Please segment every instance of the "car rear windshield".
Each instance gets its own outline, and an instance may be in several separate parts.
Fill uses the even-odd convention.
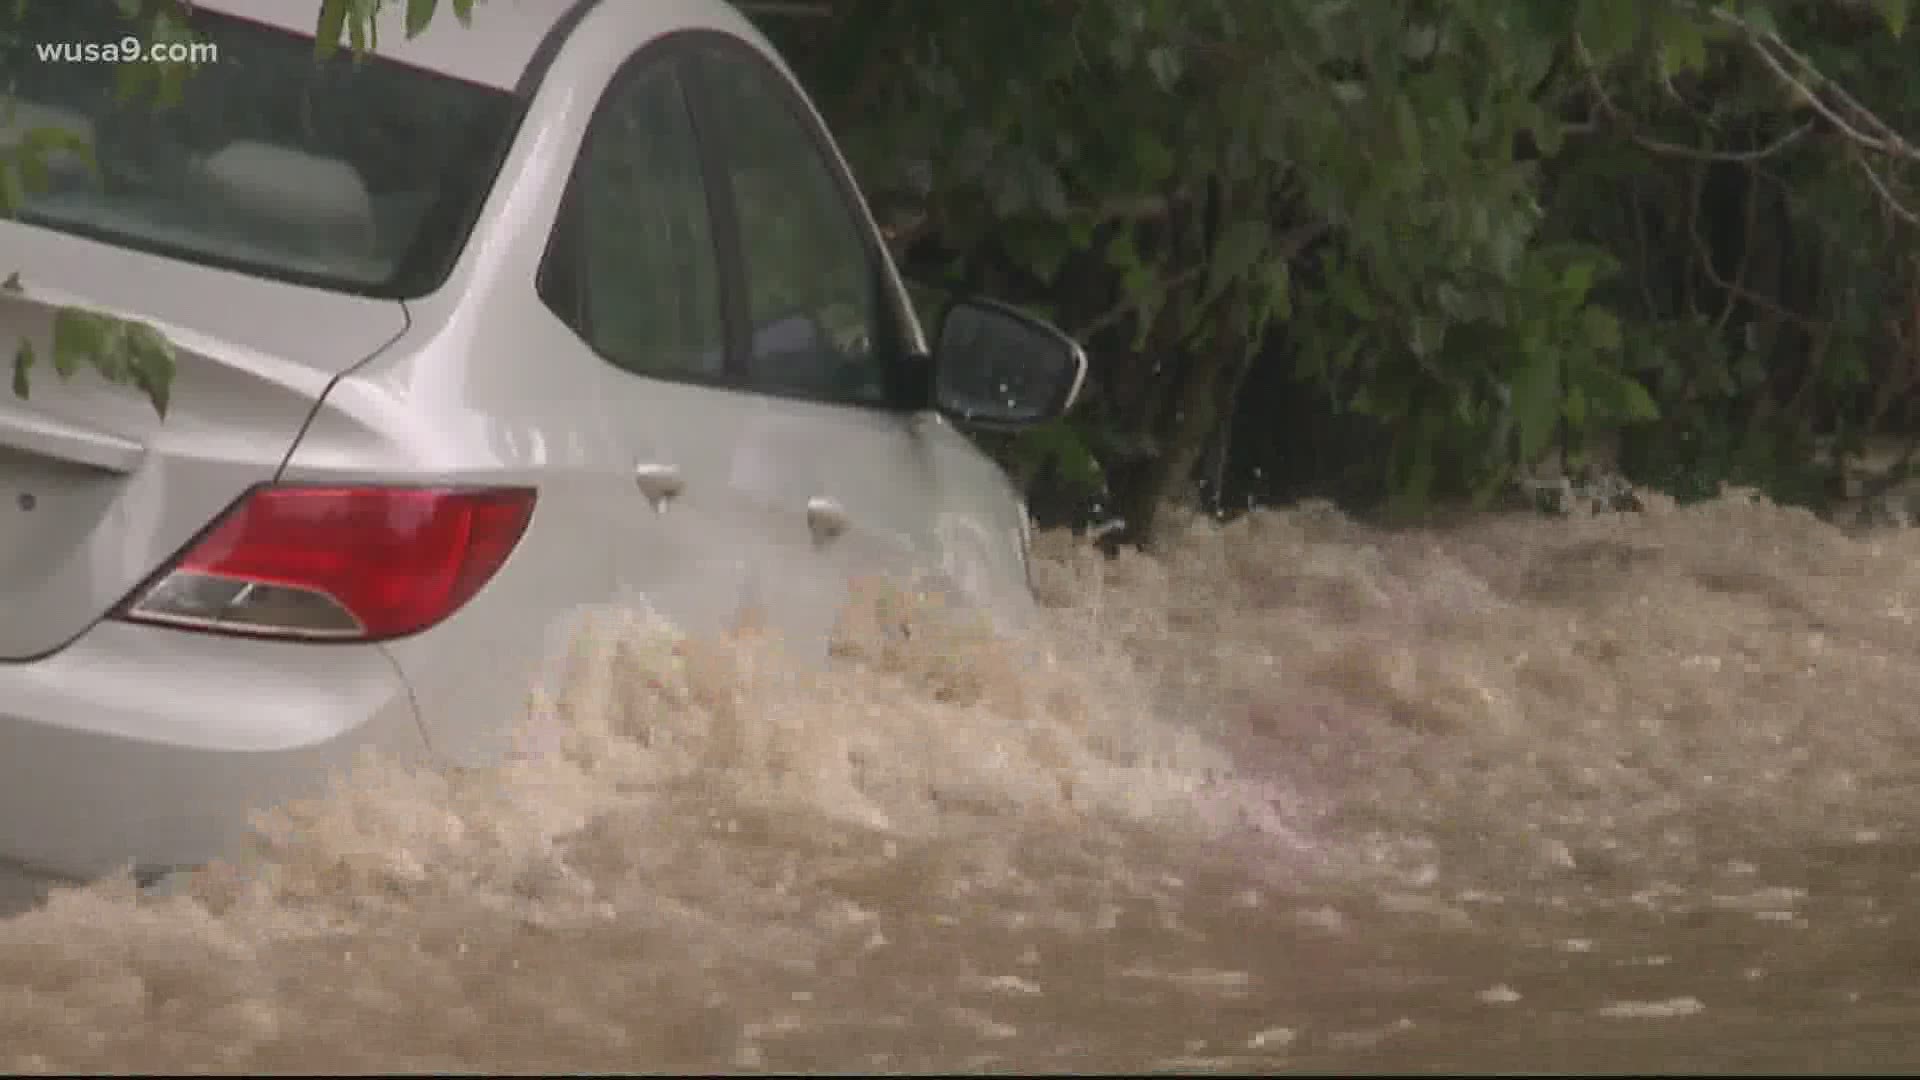
[[[346,50],[317,62],[312,38],[200,9],[189,22],[204,51],[175,102],[159,102],[152,84],[129,94],[131,65],[109,51],[132,41],[138,27],[121,16],[116,0],[41,0],[0,9],[0,107],[0,151],[51,127],[74,132],[91,142],[94,160],[62,151],[46,156],[16,214],[35,225],[204,264],[348,292],[399,298],[426,294],[445,280],[515,129],[518,112],[513,94],[368,55],[356,61]]]

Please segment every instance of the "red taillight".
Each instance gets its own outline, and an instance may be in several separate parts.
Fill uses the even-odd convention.
[[[536,498],[532,489],[264,486],[241,498],[177,559],[141,589],[116,614],[129,620],[256,636],[367,641],[393,638],[424,630],[458,610],[495,574],[515,548],[531,517]]]

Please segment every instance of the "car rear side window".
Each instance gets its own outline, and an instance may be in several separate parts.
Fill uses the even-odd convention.
[[[315,61],[313,38],[203,9],[190,10],[188,24],[216,52],[185,80],[178,102],[156,104],[149,93],[121,96],[119,83],[142,70],[131,64],[56,61],[35,51],[50,44],[109,48],[145,29],[109,0],[35,0],[0,15],[0,148],[47,129],[65,131],[91,144],[91,156],[56,153],[17,215],[33,225],[180,259],[334,290],[405,298],[433,291],[450,271],[517,126],[519,111],[512,94],[370,55]]]
[[[698,150],[682,85],[671,63],[657,62],[630,69],[606,93],[591,123],[569,186],[566,209],[540,274],[542,298],[606,359],[631,372],[649,376],[719,379],[725,368],[724,321],[720,298],[718,259]]]
[[[850,404],[887,405],[892,399],[890,333],[882,316],[880,267],[869,230],[804,106],[784,77],[747,48],[711,48],[700,50],[703,131],[712,133],[737,221],[750,331],[744,381],[752,389]]]

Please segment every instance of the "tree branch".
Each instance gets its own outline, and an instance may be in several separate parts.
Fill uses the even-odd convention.
[[[1604,87],[1588,50],[1576,34],[1574,46],[1583,66],[1589,88],[1602,112],[1626,125],[1631,140],[1648,151],[1666,156],[1713,162],[1751,163],[1775,156],[1792,146],[1812,130],[1813,123],[1808,121],[1762,147],[1745,151],[1723,151],[1675,143],[1650,137],[1633,130],[1634,119],[1620,108]]]
[[[1906,160],[1920,160],[1920,151],[1899,132],[1852,96],[1837,82],[1824,74],[1806,55],[1795,49],[1775,32],[1764,30],[1723,7],[1703,8],[1693,3],[1685,3],[1687,7],[1739,31],[1776,78],[1799,95],[1817,113],[1858,146]],[[1829,92],[1837,101],[1839,109],[1821,97],[1821,90]],[[1798,74],[1788,70],[1782,56],[1798,70]],[[1843,118],[1842,111],[1852,115]]]
[[[1789,309],[1769,297],[1747,288],[1742,280],[1725,280],[1714,265],[1714,254],[1698,227],[1698,213],[1702,196],[1701,184],[1705,173],[1704,166],[1695,174],[1687,230],[1698,259],[1699,267],[1708,281],[1731,301],[1737,299],[1812,332],[1817,329],[1816,321]],[[1719,323],[1724,326],[1730,306],[1725,309]]]
[[[1910,225],[1920,227],[1920,216],[1898,199],[1884,180],[1864,157],[1856,156],[1854,160],[1865,178],[1878,194],[1886,210]]]
[[[1119,324],[1138,310],[1139,304],[1134,298],[1128,297],[1078,330],[1073,336],[1078,340],[1087,341],[1094,336]],[[1159,284],[1160,291],[1166,293],[1196,281],[1208,271],[1208,265],[1203,262],[1170,275]]]
[[[1813,62],[1774,32],[1762,29],[1730,10],[1717,6],[1710,8],[1684,0],[1681,6],[1738,31],[1774,79],[1853,145],[1861,155],[1872,153],[1900,161],[1920,162],[1920,149],[1820,70]],[[1809,121],[1759,150],[1732,154],[1691,148],[1633,135],[1634,142],[1651,151],[1676,156],[1751,163],[1765,159],[1793,144],[1810,131],[1814,121]],[[1854,160],[1885,209],[1901,221],[1920,228],[1920,213],[1907,206],[1864,155]],[[1588,85],[1603,112],[1625,118],[1601,83],[1591,55],[1576,34],[1573,45],[1586,71]]]

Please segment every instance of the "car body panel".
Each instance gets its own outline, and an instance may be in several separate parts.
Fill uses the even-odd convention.
[[[799,582],[790,576],[805,549],[803,516],[787,501],[754,499],[737,464],[750,445],[762,404],[749,395],[636,377],[610,368],[606,404],[636,466],[669,468],[683,486],[678,493],[655,504],[637,487],[633,470],[613,479],[627,494],[615,554],[617,594],[626,601],[651,607],[690,634],[711,635],[745,624],[788,621]]]
[[[329,646],[250,640],[103,621],[57,655],[29,664],[0,665],[0,856],[59,875],[90,878],[131,864],[154,869],[194,865],[237,852],[252,812],[323,792],[330,776],[349,768],[369,749],[401,763],[424,760],[424,743],[408,690],[389,659],[372,645]]]
[[[748,497],[793,538],[787,570],[789,608],[781,613],[778,628],[801,654],[820,654],[847,596],[849,581],[884,574],[905,574],[924,559],[932,543],[916,497],[933,478],[910,430],[908,417],[875,410],[790,399],[768,398],[738,456],[737,478]]]
[[[985,615],[1005,632],[1016,633],[1031,627],[1036,608],[1027,566],[1030,523],[1025,502],[1004,470],[943,416],[929,411],[916,419],[916,437],[930,463],[929,490],[939,493],[930,510],[931,550],[923,569],[935,572],[951,591],[950,598]]]

